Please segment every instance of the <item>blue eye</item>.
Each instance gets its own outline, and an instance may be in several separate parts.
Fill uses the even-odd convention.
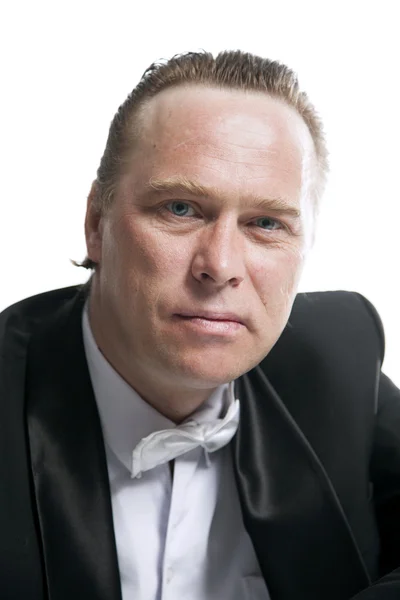
[[[167,204],[167,206],[168,210],[176,216],[182,217],[187,216],[192,216],[195,214],[193,209],[188,203],[180,201],[174,201]]]
[[[280,223],[277,221],[271,218],[267,217],[262,217],[256,220],[257,227],[258,226],[263,229],[269,230],[273,230],[281,228]]]

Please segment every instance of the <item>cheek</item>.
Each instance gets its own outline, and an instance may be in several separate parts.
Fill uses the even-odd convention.
[[[260,298],[262,303],[267,310],[269,315],[277,316],[277,311],[283,314],[286,309],[290,309],[294,298],[297,292],[297,287],[300,277],[302,271],[303,259],[300,253],[294,250],[287,252],[268,250],[268,253],[263,256],[261,261],[254,265],[252,270],[253,276],[253,284]]]
[[[189,250],[184,244],[184,239],[169,235],[165,232],[136,217],[122,220],[115,226],[112,236],[117,241],[115,246],[120,268],[124,274],[133,273],[140,274],[141,278],[149,277],[153,284],[160,284],[160,280],[170,281],[173,276],[183,272],[188,263]]]

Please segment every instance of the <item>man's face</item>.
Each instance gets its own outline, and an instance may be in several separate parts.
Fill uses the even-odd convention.
[[[299,114],[285,104],[262,93],[222,90],[193,86],[166,90],[150,100],[141,117],[140,139],[130,157],[125,173],[121,176],[113,204],[95,228],[87,224],[88,256],[98,263],[97,281],[98,335],[105,347],[110,345],[116,364],[120,359],[126,368],[165,383],[206,389],[231,380],[255,366],[272,348],[286,324],[296,292],[308,239],[312,236],[313,221],[309,187],[313,166],[312,139]]]

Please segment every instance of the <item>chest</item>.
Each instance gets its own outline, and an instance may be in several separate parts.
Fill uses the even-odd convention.
[[[161,465],[143,474],[140,479],[133,479],[110,450],[107,454],[107,459],[111,490],[113,516],[123,599],[170,600],[189,597],[193,600],[268,600],[268,594],[251,541],[244,527],[233,473],[229,448],[225,448],[211,455],[207,459],[203,450],[199,448],[175,459],[173,481],[168,465]]]

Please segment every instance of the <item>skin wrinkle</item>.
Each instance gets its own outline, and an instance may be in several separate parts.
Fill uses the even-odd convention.
[[[176,88],[163,91],[148,102],[141,118],[141,139],[137,141],[118,183],[112,205],[100,218],[91,205],[93,194],[89,195],[86,228],[88,256],[98,264],[93,280],[89,314],[95,339],[109,361],[120,374],[145,400],[170,419],[179,422],[205,401],[216,386],[234,379],[254,366],[269,352],[287,323],[307,251],[312,223],[308,193],[313,143],[307,127],[299,116],[284,104],[260,94],[247,94],[245,103],[241,93],[204,88],[199,90]],[[245,323],[233,336],[206,335],[189,327],[177,314],[189,310],[235,311]],[[175,198],[173,190],[163,194],[150,185],[176,178],[202,186],[201,192],[217,192],[210,196],[198,197],[188,194]],[[291,225],[293,218],[259,206],[259,200],[284,203],[300,215],[298,226]],[[194,216],[177,216],[171,212],[174,199],[194,207]],[[281,220],[289,229],[262,229],[259,224],[260,216]],[[197,139],[196,143],[187,144],[188,139]]]
[[[253,167],[260,167],[265,166],[263,162],[255,163],[251,161],[245,160],[241,161],[237,160],[233,161],[230,157],[224,158],[222,150],[218,153],[214,154],[210,151],[203,151],[203,156],[206,157],[216,159],[223,162],[235,162],[239,165],[247,165]],[[277,155],[279,152],[271,152],[267,154],[273,155]]]

